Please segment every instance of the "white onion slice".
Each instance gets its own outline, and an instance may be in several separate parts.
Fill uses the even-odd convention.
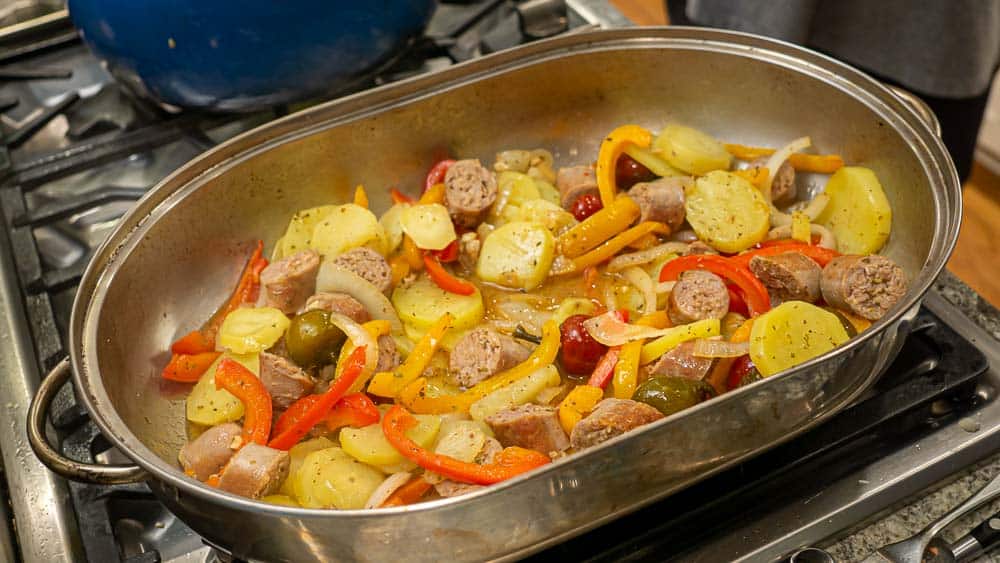
[[[603,314],[591,318],[584,322],[584,327],[595,340],[607,346],[619,346],[631,341],[642,339],[659,337],[667,333],[671,329],[657,329],[650,327],[635,325],[623,322],[616,316],[615,311],[611,310]]]
[[[393,493],[408,482],[411,476],[410,472],[398,472],[389,476],[374,490],[365,504],[364,508],[369,509],[380,508]]]
[[[687,250],[689,244],[682,242],[668,242],[647,249],[632,253],[619,255],[610,260],[607,267],[607,271],[612,272],[620,271],[632,266],[650,263],[663,256],[672,253],[679,254]]]
[[[811,143],[810,137],[806,136],[794,140],[785,146],[775,151],[769,158],[765,166],[769,172],[768,176],[761,189],[766,201],[770,204],[772,200],[772,196],[771,189],[773,180],[784,161],[788,159],[790,155],[809,147]]]
[[[644,302],[643,313],[650,314],[656,311],[657,305],[657,300],[654,283],[648,273],[635,265],[624,270],[622,273],[626,280],[639,290],[643,297]]]
[[[810,223],[810,230],[811,234],[820,236],[818,246],[835,250],[837,249],[836,239],[834,234],[828,229],[815,223]],[[770,240],[791,238],[791,224],[777,227],[768,232],[766,239]]]
[[[719,339],[702,338],[694,341],[692,351],[692,355],[697,357],[714,358],[729,358],[738,357],[749,353],[749,342],[731,342]]]
[[[672,241],[687,243],[693,242],[699,240],[697,234],[693,230],[689,229],[685,229],[672,233],[669,238]]]
[[[666,281],[657,283],[654,290],[657,294],[667,293],[673,290],[674,287],[677,282],[675,281]]]
[[[829,197],[825,192],[817,195],[800,209],[813,221],[824,211],[829,202]],[[790,213],[782,212],[772,207],[771,222],[772,226],[782,226],[791,224],[792,218]]]
[[[316,286],[317,292],[335,292],[346,293],[362,304],[368,312],[372,319],[389,321],[392,329],[392,334],[402,334],[403,326],[389,299],[372,284],[351,271],[335,266],[332,262],[324,260],[319,269]]]
[[[349,340],[355,347],[366,346],[365,353],[365,364],[358,378],[366,380],[373,374],[377,364],[378,356],[378,348],[377,341],[360,325],[351,319],[339,313],[329,312],[329,318],[330,322],[342,330]]]
[[[609,283],[605,284],[603,293],[604,299],[604,307],[610,311],[618,310],[618,302],[614,285],[615,284]]]

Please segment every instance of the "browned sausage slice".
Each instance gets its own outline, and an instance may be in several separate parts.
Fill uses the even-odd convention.
[[[464,387],[470,387],[491,376],[526,360],[530,353],[528,349],[512,338],[489,328],[482,327],[470,331],[457,342],[450,355],[449,362],[449,376],[455,383]]]
[[[354,273],[363,279],[371,283],[383,293],[391,289],[392,279],[391,268],[385,258],[370,248],[362,247],[353,249],[339,256],[333,261],[334,265]]]
[[[811,259],[797,252],[789,252],[772,256],[754,256],[749,263],[749,267],[753,274],[767,287],[773,306],[785,301],[798,300],[813,303],[820,298],[820,284],[821,268]]]
[[[698,357],[693,354],[694,342],[684,342],[672,349],[648,366],[647,370],[648,376],[661,375],[680,377],[698,380],[704,379],[710,372],[715,362],[713,358]]]
[[[565,209],[569,209],[580,196],[588,194],[598,194],[599,192],[594,170],[588,166],[561,167],[557,172],[556,185],[560,193],[560,202]]]
[[[390,334],[379,336],[377,340],[378,352],[378,357],[375,372],[385,372],[390,371],[400,363],[400,358],[395,341]]]
[[[684,187],[692,182],[690,177],[668,177],[649,182],[636,184],[628,191],[628,195],[639,205],[641,212],[639,222],[654,221],[664,223],[673,231],[680,227],[685,218],[685,202]]]
[[[838,257],[830,261],[822,271],[821,282],[822,294],[827,303],[873,321],[882,317],[905,294],[907,287],[906,275],[899,266],[889,258],[879,255],[860,256],[849,255]]]
[[[317,274],[320,263],[320,256],[315,250],[307,249],[270,264],[260,272],[260,282],[263,292],[264,303],[268,306],[277,308],[288,314],[295,313],[315,291]]]
[[[551,452],[561,452],[569,447],[569,441],[559,422],[555,408],[532,404],[526,404],[501,411],[489,416],[485,419],[502,445],[506,447],[515,446],[534,450],[547,454]]]
[[[276,491],[288,475],[290,460],[288,452],[271,448],[254,443],[249,443],[244,446],[234,455],[220,475],[219,489],[246,497],[256,499]]]
[[[458,161],[451,165],[445,176],[445,203],[451,216],[456,224],[469,228],[474,227],[480,223],[486,211],[495,202],[498,192],[497,183],[494,173],[482,166],[478,159],[468,159]]]
[[[771,192],[773,202],[780,203],[789,203],[796,198],[797,192],[797,188],[795,180],[796,176],[795,171],[789,160],[785,160],[779,168],[772,181]],[[758,167],[762,167],[766,166],[768,158],[764,157],[753,162],[751,166]]]
[[[260,380],[271,396],[273,405],[277,409],[285,409],[301,397],[312,391],[315,383],[308,374],[287,358],[267,352],[261,352],[260,357]]]
[[[681,254],[682,256],[699,255],[706,255],[708,254],[715,255],[719,254],[717,250],[700,240],[697,240],[689,243],[687,248]]]
[[[235,452],[234,446],[239,445],[234,441],[242,435],[242,427],[235,423],[226,423],[209,428],[194,440],[182,447],[179,454],[179,460],[185,472],[192,475],[202,481],[217,473],[229,460]]]
[[[573,448],[578,449],[588,448],[625,433],[636,428],[663,418],[662,413],[649,405],[635,401],[624,399],[607,398],[602,400],[590,414],[574,426],[571,435],[571,444]]]
[[[670,293],[667,308],[668,316],[675,325],[685,324],[700,320],[715,318],[721,319],[729,309],[729,295],[724,281],[718,276],[710,272],[702,270],[690,270],[681,274]]]
[[[341,314],[359,323],[363,323],[370,320],[370,316],[368,312],[362,304],[351,296],[345,293],[335,292],[321,292],[309,297],[298,313],[299,314],[309,311],[318,309]]]

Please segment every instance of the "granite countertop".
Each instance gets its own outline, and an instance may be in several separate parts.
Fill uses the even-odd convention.
[[[981,488],[991,479],[1000,473],[1000,453],[988,458],[975,466],[962,471],[957,479],[931,492],[831,545],[825,547],[837,561],[858,561],[865,558],[878,548],[914,535],[927,525],[964,501]],[[936,282],[934,290],[1000,341],[1000,312],[947,270]],[[956,540],[991,515],[1000,511],[1000,500],[990,503],[957,521],[943,532],[943,537],[949,541]],[[1000,562],[1000,548],[978,558],[978,562]]]

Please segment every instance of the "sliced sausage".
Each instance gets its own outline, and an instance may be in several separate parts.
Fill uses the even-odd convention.
[[[388,292],[392,286],[392,275],[391,268],[385,258],[371,248],[359,247],[338,256],[333,262],[334,265],[354,273],[363,279],[371,283],[383,293]]]
[[[353,297],[345,293],[335,292],[321,292],[313,295],[308,298],[303,306],[298,310],[298,314],[318,309],[341,314],[359,323],[363,323],[370,320],[370,315],[363,305]]]
[[[240,425],[235,423],[226,423],[209,428],[194,440],[184,445],[179,453],[179,460],[185,472],[202,481],[217,473],[231,458],[239,444],[237,440],[242,435],[242,429]]]
[[[532,404],[526,404],[501,411],[489,416],[485,420],[493,430],[496,437],[504,447],[516,446],[534,450],[544,453],[563,451],[569,447],[569,441],[558,419],[555,408]]]
[[[475,227],[482,219],[486,211],[495,202],[498,192],[496,178],[492,171],[482,166],[478,159],[468,159],[458,161],[451,165],[445,176],[445,203],[453,220],[459,225],[466,227]]]
[[[375,373],[391,371],[400,364],[400,358],[395,341],[391,335],[381,335],[377,340],[378,352],[378,356]]]
[[[482,489],[486,486],[459,482],[448,479],[446,479],[434,485],[435,490],[440,497],[447,498],[462,496]]]
[[[244,446],[234,455],[221,473],[218,488],[242,496],[255,499],[275,492],[286,478],[289,471],[290,457],[288,452],[271,448],[254,443],[249,443]]]
[[[470,387],[491,376],[526,360],[530,354],[529,350],[513,338],[491,329],[483,327],[473,330],[465,335],[457,342],[450,355],[449,362],[449,375],[455,384],[465,387]]]
[[[315,384],[311,377],[303,370],[287,358],[264,351],[260,355],[260,380],[271,396],[273,405],[277,409],[286,409],[295,401],[312,391]]]
[[[587,194],[599,194],[595,171],[590,166],[574,166],[561,168],[557,171],[556,186],[560,193],[560,201],[563,208],[570,209],[576,200],[580,197]]]
[[[262,290],[264,303],[268,306],[277,308],[288,314],[295,313],[315,291],[317,273],[320,263],[320,256],[315,250],[307,249],[283,259],[273,262],[263,269],[260,274],[260,282]]]
[[[495,438],[488,436],[482,448],[475,458],[475,462],[481,465],[493,463],[496,456],[498,454],[503,450],[502,444]]]
[[[624,399],[607,398],[600,401],[592,412],[574,426],[571,435],[571,446],[576,449],[583,449],[596,445],[641,426],[663,418],[662,413],[649,405],[635,401]]]
[[[796,198],[797,192],[797,188],[795,180],[796,176],[795,171],[789,160],[785,160],[774,175],[772,182],[771,189],[772,201],[776,203],[789,203]],[[752,167],[765,167],[769,158],[765,157],[752,162]]]
[[[463,267],[471,271],[475,271],[476,266],[481,248],[481,241],[477,232],[468,232],[462,234],[459,239],[459,261]]]
[[[705,378],[710,372],[716,361],[712,358],[697,357],[693,354],[694,342],[684,342],[669,351],[651,364],[646,368],[648,376],[661,375],[673,376],[699,380]]]
[[[880,255],[859,256],[851,255],[838,257],[830,261],[822,271],[820,284],[823,297],[827,303],[873,321],[882,317],[906,293],[907,283],[903,269],[890,259]]]
[[[639,205],[641,212],[639,221],[654,221],[664,223],[673,231],[680,227],[685,218],[685,202],[684,187],[693,181],[688,177],[665,177],[654,181],[635,184],[627,193]]]
[[[710,272],[702,270],[691,270],[682,273],[670,293],[668,300],[667,310],[670,320],[676,325],[685,324],[704,319],[717,318],[721,319],[729,309],[729,295],[724,281],[718,276]]]
[[[750,260],[749,267],[752,273],[767,287],[773,306],[785,301],[794,300],[806,301],[812,303],[818,300],[820,296],[820,286],[821,268],[811,259],[797,252],[790,252],[771,256],[755,256]]]
[[[689,243],[686,249],[681,254],[682,256],[699,255],[703,255],[710,254],[715,255],[719,252],[709,245],[700,240],[696,240]]]

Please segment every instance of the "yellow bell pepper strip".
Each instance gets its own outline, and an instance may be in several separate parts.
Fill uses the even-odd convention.
[[[647,314],[642,316],[637,322],[637,324],[641,324],[647,326],[658,329],[669,328],[672,324],[666,311],[662,310]]]
[[[843,158],[839,155],[832,154],[828,155],[818,155],[802,153],[794,153],[789,157],[789,161],[795,170],[799,171],[829,174],[844,166]],[[755,160],[759,158],[772,155],[776,149],[757,147],[753,147],[737,144],[723,144],[729,153],[740,160]]]
[[[647,130],[637,125],[624,125],[617,128],[607,135],[600,147],[595,172],[602,203],[606,208],[614,202],[617,194],[616,173],[616,167],[618,159],[624,152],[625,148],[631,145],[648,148],[652,140],[652,134]]]
[[[557,248],[560,253],[568,258],[573,258],[581,255],[628,228],[640,215],[641,211],[638,205],[630,198],[626,196],[621,196],[612,203],[571,228],[557,239]]]
[[[449,312],[438,319],[416,345],[403,363],[394,372],[378,372],[372,379],[368,387],[368,392],[374,395],[390,398],[394,398],[408,385],[418,378],[429,364],[434,354],[437,350],[445,333],[452,325],[454,318]]]
[[[639,368],[639,363],[643,341],[641,339],[625,343],[621,348],[611,384],[612,396],[619,399],[631,399],[638,384]],[[669,319],[665,311],[658,311],[654,313],[645,315],[636,321],[636,325],[649,326],[656,328],[666,328],[669,324]]]
[[[578,272],[590,266],[595,266],[610,259],[629,244],[646,235],[652,233],[669,234],[669,229],[662,223],[650,221],[645,221],[617,235],[591,251],[575,258],[570,261],[570,271],[563,270],[555,273],[559,275]]]
[[[391,325],[389,321],[385,320],[373,320],[362,324],[362,328],[371,336],[372,340],[377,341],[379,337],[389,334],[391,330]],[[342,374],[348,359],[353,351],[355,346],[348,342],[343,345],[339,354],[336,365],[334,378],[339,378]],[[373,374],[370,374],[366,377],[359,377],[351,387],[348,393],[355,393],[363,391],[369,380]]]
[[[359,184],[356,188],[354,195],[353,203],[366,209],[370,208],[369,207],[369,200],[366,192],[364,186]]]
[[[389,260],[392,284],[394,287],[398,286],[401,282],[410,272],[410,266],[406,257],[401,254],[395,256]]]
[[[440,414],[456,412],[467,412],[472,403],[499,389],[512,384],[554,362],[560,346],[560,330],[555,321],[550,320],[543,325],[541,342],[524,362],[485,380],[460,394],[431,397],[426,394],[424,389],[426,382],[425,378],[421,378],[409,384],[398,395],[400,402],[414,412],[420,414]]]
[[[408,235],[404,235],[401,254],[405,259],[411,271],[419,271],[423,269],[424,265],[422,253],[413,240]]]
[[[765,167],[754,167],[746,169],[736,170],[730,172],[747,180],[760,190],[763,186],[769,176],[769,170]]]
[[[792,239],[806,244],[811,244],[811,224],[809,216],[804,211],[797,211],[792,213],[791,236]]]
[[[631,248],[639,250],[644,250],[657,245],[660,241],[656,236],[651,233],[641,237],[628,245]]]
[[[560,403],[558,407],[558,416],[560,424],[567,434],[571,433],[573,428],[585,415],[589,413],[604,396],[604,391],[600,388],[587,385],[580,385],[573,389]]]
[[[551,462],[548,456],[536,451],[518,447],[508,447],[496,455],[492,463],[481,465],[462,461],[449,456],[434,453],[425,449],[406,436],[405,432],[417,424],[416,419],[401,406],[395,405],[386,414],[382,422],[383,433],[392,446],[402,455],[425,469],[439,474],[456,481],[473,484],[488,485],[503,481]]]
[[[436,183],[426,190],[420,197],[418,201],[419,204],[429,204],[435,203],[444,204],[445,187],[445,183]]]
[[[651,342],[644,344],[641,350],[639,364],[645,365],[650,363],[683,342],[699,338],[706,338],[719,335],[721,327],[720,319],[707,319],[671,328],[669,332]]]

